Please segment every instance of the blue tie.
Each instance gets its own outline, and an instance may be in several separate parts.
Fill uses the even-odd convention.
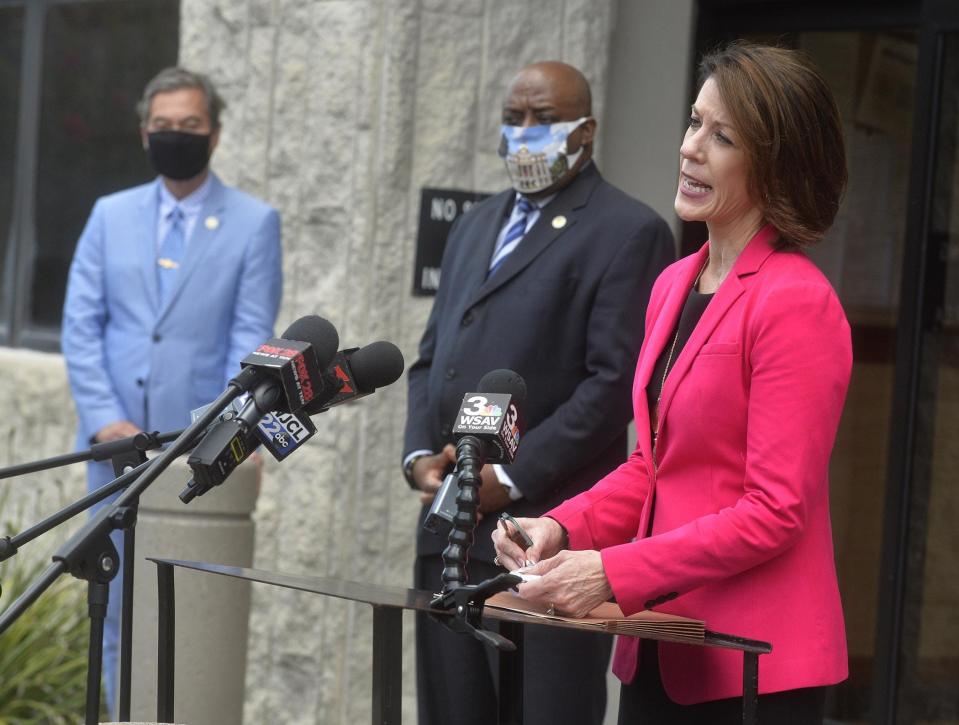
[[[171,225],[160,247],[157,263],[157,272],[161,306],[165,303],[176,281],[184,249],[183,211],[176,205],[169,215]]]
[[[529,215],[535,208],[532,202],[523,196],[519,196],[516,207],[520,215],[509,228],[501,241],[494,250],[490,263],[487,279],[493,275],[507,257],[519,244],[525,234]]]

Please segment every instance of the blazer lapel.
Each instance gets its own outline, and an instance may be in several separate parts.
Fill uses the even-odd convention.
[[[164,318],[181,293],[188,279],[210,254],[215,244],[219,230],[222,225],[225,206],[225,197],[223,185],[210,171],[212,179],[209,194],[200,212],[187,244],[187,248],[175,284],[158,316],[158,322]]]
[[[677,270],[674,281],[667,293],[666,298],[650,332],[647,344],[648,348],[640,358],[640,363],[637,372],[637,383],[644,389],[648,386],[654,368],[667,343],[671,341],[688,293],[705,262],[708,252],[708,244],[705,244],[699,251],[684,259]]]
[[[662,393],[659,412],[659,420],[664,421],[677,388],[690,368],[699,351],[730,308],[745,290],[742,279],[757,272],[765,260],[773,251],[772,243],[776,237],[776,231],[768,224],[754,236],[743,250],[726,279],[721,285],[707,307],[673,366],[667,377]],[[690,279],[690,284],[685,287],[684,300],[692,284]]]
[[[479,245],[483,253],[474,258],[488,263],[492,256],[493,250],[500,232],[510,215],[515,198],[515,193],[502,193],[502,199],[491,211],[486,235]],[[469,290],[470,306],[475,302],[474,298],[477,292],[485,284],[488,268],[487,264],[470,264],[468,278],[464,289]],[[502,268],[497,271],[497,275],[502,272]],[[504,260],[503,267],[507,264]]]
[[[158,184],[163,182],[158,178],[154,185],[148,186],[143,197],[139,203],[139,208],[134,221],[134,230],[131,236],[131,242],[139,258],[138,263],[142,276],[142,286],[146,293],[147,301],[154,312],[158,312],[159,302],[159,294],[157,276],[157,232],[159,197]]]
[[[637,439],[648,466],[650,475],[653,476],[652,452],[651,419],[646,392],[656,363],[666,346],[671,341],[689,290],[706,260],[709,245],[704,245],[699,251],[681,261],[676,270],[674,280],[658,313],[640,356],[634,384],[633,395],[635,404]],[[662,420],[662,404],[659,419]]]
[[[483,281],[470,300],[470,307],[500,288],[517,275],[558,238],[575,225],[578,211],[586,206],[593,191],[600,178],[594,163],[585,168],[567,188],[561,191],[553,201],[540,211],[540,217],[515,249],[504,261],[495,274]],[[493,238],[494,242],[501,229],[502,225],[496,228]],[[493,252],[491,244],[488,253],[484,258],[488,260]]]

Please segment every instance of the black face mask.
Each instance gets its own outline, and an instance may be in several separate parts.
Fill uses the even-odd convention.
[[[148,157],[155,170],[161,175],[176,180],[190,179],[201,173],[209,164],[211,134],[197,134],[178,131],[156,131],[148,134]]]

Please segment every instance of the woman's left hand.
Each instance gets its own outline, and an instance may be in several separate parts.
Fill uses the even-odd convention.
[[[520,596],[527,599],[552,606],[557,614],[574,617],[582,617],[594,608],[612,597],[612,591],[606,576],[600,553],[596,551],[573,551],[563,550],[553,557],[542,561],[534,566],[522,569],[524,573],[541,575],[540,579],[518,585]]]

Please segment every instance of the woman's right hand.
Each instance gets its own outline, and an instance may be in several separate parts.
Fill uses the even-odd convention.
[[[492,534],[492,538],[499,565],[504,567],[510,572],[524,567],[528,561],[535,563],[554,556],[566,546],[566,532],[556,520],[548,517],[539,518],[520,518],[516,520],[534,543],[527,550],[514,539],[515,533],[511,524],[500,521]]]

